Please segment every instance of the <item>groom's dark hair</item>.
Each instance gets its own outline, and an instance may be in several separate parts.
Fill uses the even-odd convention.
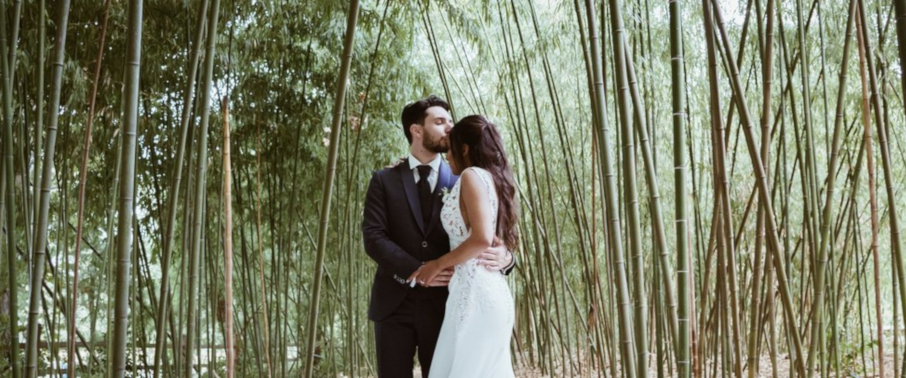
[[[432,107],[439,106],[450,112],[450,106],[446,101],[434,95],[431,95],[426,98],[421,99],[406,105],[402,111],[401,120],[403,130],[408,141],[411,146],[412,140],[412,135],[409,128],[413,123],[422,124],[426,117],[426,110]]]

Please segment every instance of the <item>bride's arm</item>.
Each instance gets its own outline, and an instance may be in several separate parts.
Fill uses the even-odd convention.
[[[472,170],[466,170],[461,177],[461,204],[464,208],[464,212],[471,229],[471,234],[460,246],[436,260],[429,261],[410,277],[417,279],[419,283],[424,282],[429,282],[441,271],[459,264],[477,256],[492,246],[495,232],[493,225],[494,220],[490,207],[489,191],[482,179],[478,177],[478,173]]]

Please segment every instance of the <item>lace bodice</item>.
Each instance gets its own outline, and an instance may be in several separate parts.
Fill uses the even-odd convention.
[[[449,285],[451,299],[449,303],[454,303],[457,311],[451,313],[459,316],[461,321],[469,316],[474,305],[494,307],[502,306],[504,310],[510,310],[513,306],[510,292],[503,275],[497,271],[490,271],[480,265],[477,259],[473,258],[456,266],[454,275]],[[449,237],[451,252],[460,246],[471,234],[471,230],[466,226],[461,209],[461,184],[464,180],[460,179],[444,199],[444,203],[441,213],[442,224]],[[491,174],[482,168],[472,167],[467,169],[477,173],[487,190],[489,204],[493,221],[492,226],[496,231],[499,203],[495,186]],[[448,304],[448,315],[451,312]]]
[[[467,239],[471,234],[471,230],[468,229],[463,218],[460,203],[461,184],[462,180],[461,178],[443,199],[444,204],[441,213],[441,221],[443,226],[449,237],[451,250],[455,249]],[[476,172],[484,183],[489,195],[492,216],[494,220],[492,224],[494,229],[496,229],[497,221],[497,214],[499,205],[495,187],[493,184],[493,179],[488,171],[481,168],[472,167],[467,169]]]
[[[497,271],[491,271],[480,265],[477,259],[473,258],[456,266],[448,287],[449,291],[444,320],[432,362],[429,378],[513,377],[510,353],[510,337],[514,323],[514,302],[504,275]],[[441,222],[449,237],[451,252],[471,236],[471,231],[466,225],[462,215],[460,198],[462,178],[445,197],[441,215]],[[469,168],[479,177],[488,193],[488,200],[495,230],[499,203],[493,179],[489,172],[480,168]]]

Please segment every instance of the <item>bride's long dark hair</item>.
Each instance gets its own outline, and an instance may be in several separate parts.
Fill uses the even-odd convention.
[[[514,252],[518,249],[519,238],[517,226],[518,206],[516,199],[515,183],[505,150],[502,138],[495,125],[482,115],[472,115],[462,119],[456,123],[449,135],[450,148],[449,155],[453,160],[456,166],[464,169],[473,166],[483,168],[489,172],[493,178],[496,189],[499,204],[496,235],[500,238],[510,251]],[[462,145],[469,145],[468,156],[469,166],[465,164],[465,158],[462,154]]]

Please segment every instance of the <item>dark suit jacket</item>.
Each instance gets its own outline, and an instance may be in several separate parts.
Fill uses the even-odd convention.
[[[458,178],[452,174],[448,165],[441,161],[437,182],[435,186],[433,208],[429,223],[424,225],[415,179],[407,161],[394,167],[377,171],[373,174],[366,196],[362,226],[364,245],[366,253],[377,262],[378,268],[374,278],[368,314],[370,320],[379,321],[390,315],[403,301],[407,296],[416,291],[422,296],[445,298],[448,292],[446,288],[411,288],[405,281],[423,262],[437,259],[450,250],[449,239],[440,222],[443,189],[452,187]]]

